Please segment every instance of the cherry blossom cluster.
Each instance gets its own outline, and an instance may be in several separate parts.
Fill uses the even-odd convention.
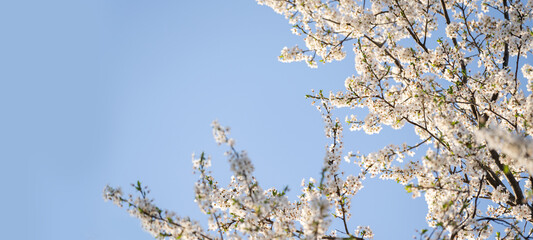
[[[332,120],[330,112],[332,107],[324,103],[325,134],[334,141],[326,147],[327,151],[320,181],[314,179],[302,180],[302,194],[298,196],[298,200],[291,202],[286,195],[288,188],[281,190],[273,188],[263,190],[253,175],[254,168],[250,159],[244,151],[236,151],[235,141],[229,137],[229,128],[224,128],[215,120],[212,125],[214,138],[217,143],[227,145],[229,149],[226,153],[233,175],[228,186],[222,188],[210,173],[211,157],[203,154],[192,156],[193,171],[199,175],[199,179],[195,185],[195,200],[203,214],[208,215],[208,226],[205,230],[198,222],[178,216],[175,212],[158,208],[148,196],[149,190],[138,182],[132,186],[137,190],[137,196],[130,195],[124,197],[121,189],[106,186],[104,190],[104,198],[121,207],[126,207],[132,216],[140,219],[143,228],[157,238],[164,239],[318,239],[373,239],[372,231],[366,227],[359,227],[352,229],[353,235],[348,228],[339,233],[328,231],[333,221],[337,220],[346,226],[350,215],[351,198],[362,188],[361,177],[350,176],[343,178],[344,174],[339,172],[342,150],[342,128],[338,119]],[[336,237],[343,234],[346,237]]]
[[[259,4],[268,6],[288,19],[295,33],[303,36],[307,49],[298,49],[299,57],[292,60],[312,60],[323,63],[344,59],[347,55],[346,49],[351,49],[355,62],[355,72],[345,80],[345,91],[327,94],[316,92],[308,96],[321,105],[342,108],[365,108],[369,113],[361,117],[354,113],[344,118],[351,131],[363,130],[366,134],[378,134],[385,125],[395,129],[412,128],[420,138],[419,142],[383,146],[382,150],[364,155],[356,154],[349,157],[360,168],[360,172],[370,176],[394,180],[403,185],[415,197],[424,195],[428,206],[427,221],[431,231],[424,231],[422,238],[439,239],[483,239],[493,237],[500,239],[532,239],[533,207],[531,188],[533,177],[533,146],[531,138],[533,131],[533,68],[529,59],[533,52],[533,1],[499,0],[479,0],[475,1],[447,0],[414,1],[406,0],[340,0],[336,1],[318,0],[256,0]],[[421,151],[422,157],[413,157]]]
[[[375,235],[369,226],[349,227],[350,209],[366,177],[376,177],[397,182],[415,197],[424,197],[428,206],[426,218],[429,229],[419,230],[421,239],[533,239],[533,69],[531,59],[533,52],[533,0],[527,0],[294,0],[256,0],[288,19],[292,33],[302,37],[305,47],[284,48],[279,58],[282,62],[304,61],[311,67],[351,57],[354,61],[354,73],[343,81],[345,90],[336,92],[314,91],[308,96],[323,115],[325,136],[332,141],[326,147],[320,179],[309,178],[302,181],[302,192],[295,201],[289,201],[286,189],[263,189],[253,175],[255,170],[246,152],[235,150],[235,140],[229,138],[229,129],[213,123],[213,135],[217,143],[228,147],[227,156],[233,176],[228,186],[221,187],[209,171],[211,158],[202,153],[199,157],[193,155],[193,169],[200,177],[195,186],[195,201],[209,220],[208,228],[204,229],[196,222],[155,206],[147,196],[148,191],[139,183],[134,186],[139,195],[125,197],[120,188],[105,187],[104,198],[127,208],[132,215],[140,219],[144,228],[158,238],[196,239],[370,239]],[[366,154],[352,153],[344,154],[343,131],[345,127],[353,131],[363,131],[367,134],[379,134],[384,127],[414,131],[420,140],[397,145],[387,144],[378,151]],[[332,112],[337,108],[365,108],[367,113],[362,117],[355,110],[341,121]]]

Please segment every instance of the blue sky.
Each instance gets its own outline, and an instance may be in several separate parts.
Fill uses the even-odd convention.
[[[319,177],[326,141],[320,115],[305,97],[312,89],[342,90],[345,78],[355,72],[351,56],[342,62],[309,69],[303,63],[285,64],[276,61],[283,46],[303,45],[300,38],[289,33],[290,26],[284,18],[252,0],[226,1],[184,1],[173,0],[145,1],[138,0],[92,1],[65,0],[29,1],[5,1],[0,4],[0,28],[3,32],[0,41],[0,109],[1,179],[2,185],[0,224],[2,239],[124,239],[135,240],[152,239],[127,212],[102,199],[101,193],[104,185],[121,186],[130,193],[129,184],[138,180],[152,188],[152,196],[160,206],[205,222],[193,200],[193,187],[196,177],[192,174],[191,154],[204,151],[213,156],[213,170],[220,183],[227,183],[230,175],[223,148],[215,145],[209,124],[216,119],[232,128],[232,135],[237,141],[237,148],[247,150],[256,168],[256,175],[263,188],[290,186],[292,198],[298,194],[302,178]],[[359,225],[371,225],[378,239],[410,239],[416,230],[425,227],[425,201],[421,198],[413,200],[400,185],[371,178],[353,201],[352,229]],[[369,136],[361,132],[346,132],[346,150],[369,152],[389,144],[416,140],[411,131],[395,131],[386,128],[381,134]],[[344,168],[348,172],[358,174],[354,165]],[[344,118],[345,111],[338,111],[340,117]]]

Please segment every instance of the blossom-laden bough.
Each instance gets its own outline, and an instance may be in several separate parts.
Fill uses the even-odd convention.
[[[319,62],[325,63],[344,59],[347,55],[345,48],[349,46],[354,49],[356,74],[345,80],[345,91],[327,94],[318,93],[307,96],[338,107],[353,108],[360,107],[368,109],[368,115],[361,119],[354,114],[346,118],[351,130],[363,130],[369,134],[379,133],[384,124],[397,130],[409,124],[422,141],[409,145],[389,146],[375,153],[356,156],[353,161],[374,176],[398,181],[416,196],[423,193],[428,205],[427,221],[432,231],[424,230],[421,237],[436,239],[484,239],[493,236],[499,239],[532,239],[533,208],[532,203],[533,146],[531,140],[533,117],[533,70],[530,59],[533,48],[532,13],[533,1],[497,0],[361,0],[257,0],[260,4],[268,6],[286,17],[293,26],[293,33],[304,36],[306,48],[283,49],[280,61],[306,61],[310,67],[317,67]],[[417,150],[409,148],[423,143],[431,144],[422,159],[407,158],[403,153]],[[395,159],[405,163],[396,164]],[[526,88],[520,86],[526,82]]]
[[[137,191],[138,195],[125,197],[120,187],[116,188],[108,186],[104,189],[104,199],[109,200],[121,207],[125,206],[131,215],[140,219],[143,228],[157,238],[166,239],[352,239],[357,240],[372,239],[373,233],[368,227],[360,226],[351,230],[346,226],[350,216],[351,199],[362,187],[364,175],[344,177],[344,173],[339,171],[339,165],[342,160],[342,127],[338,119],[333,120],[330,113],[331,107],[324,102],[323,107],[326,111],[323,115],[326,126],[326,135],[334,142],[328,147],[319,183],[313,178],[302,182],[302,193],[296,201],[291,202],[286,195],[288,188],[281,190],[273,188],[263,190],[253,175],[254,168],[245,151],[236,151],[235,140],[228,137],[229,128],[224,128],[216,121],[212,123],[214,140],[219,144],[225,144],[230,148],[226,153],[233,175],[228,186],[222,188],[210,173],[211,158],[202,153],[198,158],[193,154],[193,169],[200,177],[195,186],[195,200],[203,213],[209,216],[209,225],[207,230],[202,228],[199,223],[188,218],[180,217],[172,211],[162,209],[153,204],[153,199],[148,198],[149,190],[138,182],[132,185]],[[345,230],[338,230],[342,237],[336,231],[327,232],[334,218],[343,223]]]
[[[210,216],[209,229],[203,230],[198,223],[155,207],[140,184],[136,185],[141,197],[123,198],[120,189],[107,187],[104,196],[118,204],[127,205],[131,213],[141,219],[145,228],[159,237],[202,239],[242,238],[255,239],[370,239],[373,235],[369,227],[348,227],[352,198],[362,186],[362,180],[367,176],[394,180],[403,185],[415,197],[424,196],[428,205],[427,220],[429,229],[419,230],[421,239],[533,239],[533,144],[531,138],[533,131],[533,71],[530,58],[533,52],[533,1],[501,0],[290,0],[256,0],[259,4],[268,6],[288,19],[293,33],[304,37],[305,47],[283,48],[280,58],[282,62],[305,61],[310,67],[345,59],[347,46],[353,49],[356,73],[345,80],[345,91],[326,94],[321,90],[308,95],[321,110],[325,121],[326,136],[332,139],[332,144],[328,146],[320,180],[303,182],[303,194],[294,202],[287,200],[286,192],[273,189],[263,190],[253,176],[253,168],[247,154],[234,149],[234,141],[227,137],[225,129],[214,123],[215,140],[229,146],[228,156],[234,176],[229,186],[221,188],[207,170],[211,159],[202,155],[194,160],[200,179],[196,186],[196,200],[203,212]],[[378,134],[384,125],[396,129],[412,127],[421,141],[387,146],[376,152],[362,155],[349,153],[344,158],[358,166],[351,174],[345,174],[340,168],[343,147],[342,134],[343,124],[331,114],[334,108],[367,108],[368,114],[360,119],[355,112],[345,119],[350,130],[362,130],[368,134]],[[343,224],[343,230],[331,230],[329,226],[335,220]],[[413,157],[417,151],[423,157]]]

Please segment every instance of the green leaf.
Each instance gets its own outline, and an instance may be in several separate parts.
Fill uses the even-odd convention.
[[[405,190],[409,193],[413,192],[412,191],[412,189],[413,185],[411,184],[409,184],[405,186]]]
[[[505,174],[511,173],[510,172],[508,165],[504,165],[504,169],[503,170]]]

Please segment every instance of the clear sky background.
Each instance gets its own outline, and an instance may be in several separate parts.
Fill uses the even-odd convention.
[[[0,239],[90,240],[111,239],[145,240],[152,239],[127,212],[102,199],[102,190],[106,184],[123,187],[126,192],[133,192],[129,184],[138,180],[152,188],[152,196],[160,207],[171,209],[184,216],[189,215],[205,224],[207,218],[201,215],[193,199],[193,187],[196,177],[192,174],[191,154],[205,152],[213,156],[213,169],[218,180],[223,184],[229,181],[228,163],[223,155],[225,148],[216,146],[212,138],[210,123],[217,118],[223,126],[230,125],[238,148],[247,150],[256,168],[256,174],[262,188],[289,186],[291,199],[299,194],[301,179],[310,177],[319,178],[325,146],[329,141],[325,138],[320,114],[305,97],[312,89],[342,90],[345,78],[354,74],[353,57],[349,56],[345,61],[309,69],[302,63],[285,64],[276,61],[282,47],[303,43],[299,37],[291,34],[288,22],[269,8],[257,5],[253,0],[220,1],[144,0],[43,0],[0,1],[0,130],[1,190]],[[361,225],[371,225],[376,235],[375,239],[411,239],[417,229],[425,228],[426,205],[423,197],[413,200],[401,185],[370,178],[365,187],[353,200],[351,228]],[[380,135],[366,135],[362,132],[346,132],[346,151],[374,152],[389,143],[413,142],[417,139],[410,129],[399,131],[384,129]],[[357,166],[353,165],[345,167],[346,172],[358,174]],[[346,111],[337,111],[343,120]]]

